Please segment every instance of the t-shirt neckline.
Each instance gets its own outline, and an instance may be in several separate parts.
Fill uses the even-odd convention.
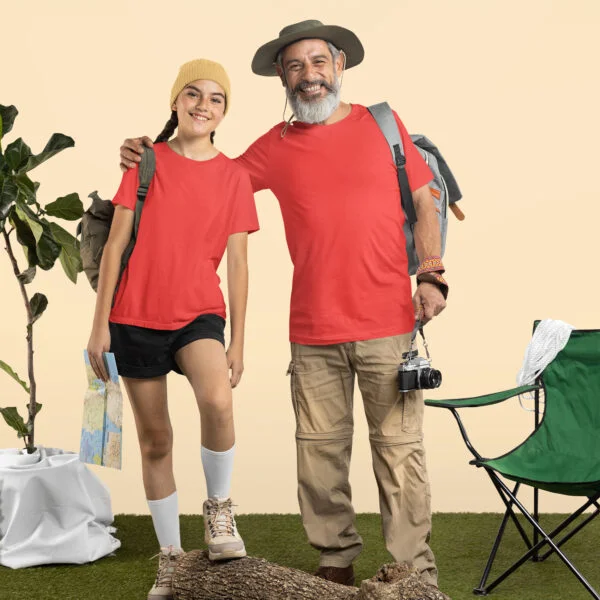
[[[222,152],[220,150],[214,157],[203,160],[199,160],[190,158],[182,155],[177,152],[171,148],[167,141],[163,143],[168,152],[173,155],[177,158],[195,164],[207,164],[218,159],[222,156]]]

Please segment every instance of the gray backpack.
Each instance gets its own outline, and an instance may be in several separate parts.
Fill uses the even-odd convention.
[[[85,212],[77,228],[77,236],[81,235],[80,250],[83,268],[92,288],[97,291],[100,266],[103,250],[108,238],[114,214],[114,207],[111,201],[101,199],[95,190],[89,196],[92,200],[92,204]],[[119,278],[115,290],[115,294],[136,242],[143,207],[149,186],[155,171],[155,157],[154,150],[150,148],[144,148],[139,167],[137,197],[134,222],[131,239],[122,256]]]
[[[417,254],[414,242],[413,229],[417,219],[405,167],[406,161],[401,137],[392,110],[386,101],[369,107],[369,111],[377,123],[387,141],[396,165],[402,205],[405,215],[404,229],[409,267],[409,274],[414,276],[420,263]],[[447,213],[449,207],[459,220],[464,220],[463,212],[454,204],[463,197],[452,173],[443,157],[435,145],[427,137],[420,135],[410,135],[413,142],[433,173],[434,179],[429,184],[436,206],[441,235],[441,255],[445,252],[448,217]]]

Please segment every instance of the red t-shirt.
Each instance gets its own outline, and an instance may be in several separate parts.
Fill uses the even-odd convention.
[[[373,118],[364,106],[352,105],[351,113],[341,121],[325,126],[294,122],[281,138],[283,123],[277,125],[253,144],[237,161],[250,172],[254,191],[270,188],[280,203],[288,246],[294,267],[290,315],[290,340],[299,344],[322,345],[385,337],[409,332],[415,324],[403,230],[404,215],[401,207],[396,168],[388,144]],[[395,114],[404,145],[407,175],[412,191],[426,184],[433,178],[431,172],[413,144],[400,119]]]
[[[110,317],[111,322],[165,330],[181,328],[202,314],[213,313],[226,318],[225,304],[216,271],[225,251],[229,235],[239,232],[253,232],[259,228],[250,180],[246,171],[222,154],[206,161],[195,161],[177,154],[165,143],[155,144],[156,168],[143,209],[135,247],[123,276]],[[125,172],[113,203],[135,210],[138,181],[138,168]]]

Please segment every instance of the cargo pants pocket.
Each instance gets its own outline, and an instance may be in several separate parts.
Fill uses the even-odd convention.
[[[297,423],[298,419],[299,413],[298,407],[296,373],[294,360],[292,359],[289,364],[286,375],[290,377],[290,391],[292,404],[296,420]]]

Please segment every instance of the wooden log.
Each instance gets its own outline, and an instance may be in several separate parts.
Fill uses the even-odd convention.
[[[356,598],[358,589],[329,582],[299,570],[279,566],[262,559],[250,557],[228,561],[210,562],[206,551],[191,551],[179,560],[173,580],[173,585],[176,600],[285,600],[289,599],[306,600],[348,600]]]
[[[372,580],[363,581],[360,589],[331,583],[299,570],[280,566],[258,558],[249,557],[230,561],[210,562],[206,551],[191,551],[179,559],[173,580],[173,587],[176,600],[451,600],[436,588],[423,582],[416,570],[406,565],[384,565]]]
[[[385,564],[372,579],[363,581],[355,600],[451,600],[448,596],[444,594],[437,588],[424,582],[417,570],[404,563]]]

